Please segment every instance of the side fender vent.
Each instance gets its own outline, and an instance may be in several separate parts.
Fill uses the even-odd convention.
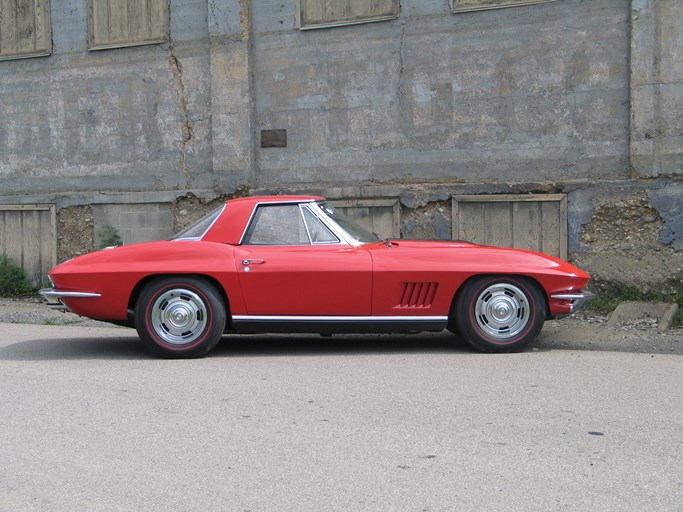
[[[436,282],[407,282],[403,284],[403,292],[398,307],[405,308],[423,308],[431,306],[437,291],[438,283]]]

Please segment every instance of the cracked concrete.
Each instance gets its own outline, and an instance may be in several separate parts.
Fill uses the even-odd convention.
[[[187,169],[186,161],[188,146],[194,142],[195,136],[187,106],[185,94],[185,87],[183,82],[182,69],[182,64],[174,53],[173,45],[169,42],[169,63],[173,77],[174,83],[178,98],[178,104],[181,117],[181,131],[179,167],[185,179],[185,184],[186,188],[191,188],[192,184],[192,173]]]

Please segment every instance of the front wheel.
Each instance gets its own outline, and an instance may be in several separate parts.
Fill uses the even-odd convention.
[[[464,286],[456,301],[453,314],[459,331],[471,345],[485,352],[509,352],[519,350],[538,336],[545,319],[545,300],[537,284],[526,278],[510,276],[483,276],[468,281]]]
[[[135,324],[139,335],[145,346],[160,356],[170,358],[189,358],[205,356],[220,340],[226,324],[226,309],[223,301],[215,287],[205,279],[189,277],[170,276],[154,280],[144,288],[137,302],[135,310]]]

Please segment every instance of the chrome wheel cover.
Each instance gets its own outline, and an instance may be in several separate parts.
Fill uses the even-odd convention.
[[[475,307],[475,317],[478,328],[488,337],[502,342],[511,340],[523,331],[528,325],[531,313],[531,308],[527,297],[521,289],[509,283],[498,283],[488,287],[477,296]]]
[[[153,330],[164,342],[174,345],[185,345],[198,339],[204,332],[208,321],[206,304],[197,294],[185,289],[171,289],[161,294],[154,302],[151,309],[151,322]]]

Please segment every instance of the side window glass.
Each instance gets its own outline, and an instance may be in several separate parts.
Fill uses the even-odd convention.
[[[245,236],[243,243],[247,245],[306,245],[310,243],[300,210],[298,205],[271,205],[258,207]]]
[[[307,207],[302,209],[311,242],[315,244],[323,244],[338,243],[339,241],[337,237],[323,224],[321,220],[314,215]]]

